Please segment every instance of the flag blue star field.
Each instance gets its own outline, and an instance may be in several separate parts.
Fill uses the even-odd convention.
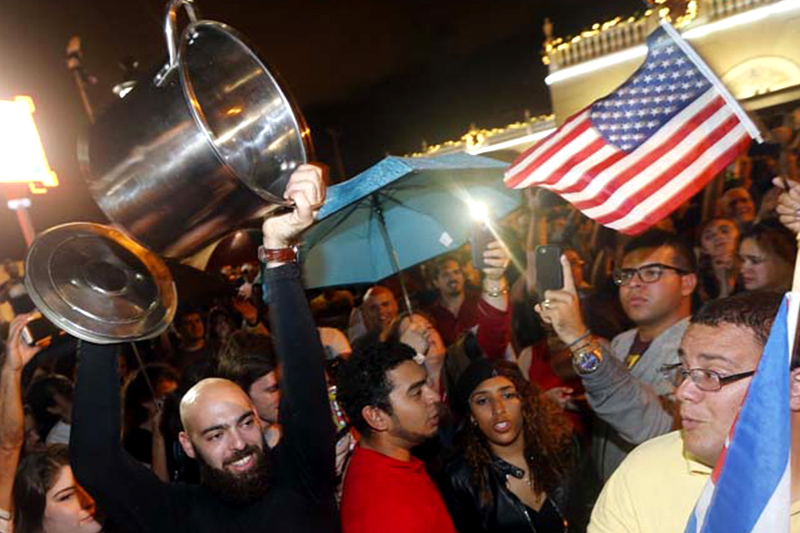
[[[674,29],[663,24],[648,37],[646,60],[629,79],[612,93],[569,118],[560,128],[519,156],[506,172],[505,183],[510,188],[543,187],[559,194],[589,217],[606,226],[628,234],[640,233],[666,216],[697,192],[747,148],[755,129],[715,76]]]

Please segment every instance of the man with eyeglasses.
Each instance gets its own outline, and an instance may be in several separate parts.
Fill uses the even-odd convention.
[[[773,293],[751,292],[709,302],[693,316],[680,345],[680,362],[664,369],[677,387],[675,394],[679,402],[682,430],[669,433],[644,443],[629,455],[612,476],[604,488],[593,511],[588,533],[682,533],[704,486],[723,448],[731,427],[739,411],[769,335],[772,324],[781,302],[781,295]],[[800,372],[792,371],[792,412],[800,412],[800,386],[795,386]],[[800,532],[800,510],[797,503],[793,508],[792,531]],[[793,484],[800,484],[800,477]]]
[[[619,287],[619,297],[625,313],[636,324],[635,328],[618,335],[608,344],[594,337],[585,325],[568,262],[562,257],[565,286],[563,290],[545,292],[543,301],[535,307],[544,321],[551,324],[560,338],[572,351],[574,369],[581,378],[589,405],[597,416],[592,431],[592,457],[601,479],[605,481],[633,448],[642,442],[670,431],[675,425],[674,407],[671,396],[674,388],[661,372],[661,366],[678,362],[677,349],[691,315],[691,298],[697,282],[694,272],[694,256],[690,247],[677,237],[661,230],[652,230],[631,240],[625,249],[620,268],[614,272],[614,281]]]

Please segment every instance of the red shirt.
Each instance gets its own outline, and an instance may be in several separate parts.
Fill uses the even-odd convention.
[[[500,359],[504,357],[506,347],[510,340],[511,318],[511,305],[506,311],[502,311],[485,302],[479,293],[469,291],[464,299],[456,317],[438,300],[427,310],[435,322],[435,326],[446,346],[453,344],[464,332],[478,324],[477,337],[477,342],[487,356],[494,359]]]
[[[343,533],[455,533],[455,529],[440,493],[428,475],[421,460],[412,457],[408,462],[398,460],[359,446],[355,448],[345,479],[341,507],[341,513]]]

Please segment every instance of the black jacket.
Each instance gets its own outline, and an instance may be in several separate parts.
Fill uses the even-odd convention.
[[[584,531],[590,512],[591,503],[587,503],[583,497],[571,488],[576,484],[571,480],[567,480],[549,494],[548,498],[566,525],[562,528],[537,530],[532,521],[527,508],[506,486],[506,475],[513,475],[516,467],[495,456],[492,463],[488,468],[488,486],[491,496],[490,504],[484,504],[481,500],[478,487],[473,483],[472,471],[462,454],[446,466],[444,474],[440,478],[440,488],[457,530],[461,533],[523,533],[527,532],[544,533],[555,533]]]

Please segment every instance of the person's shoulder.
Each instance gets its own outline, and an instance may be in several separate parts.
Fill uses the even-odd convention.
[[[631,343],[632,344],[637,333],[637,328],[632,328],[616,335],[611,341],[611,345],[612,351],[616,352],[620,346],[626,346],[624,350],[626,352]]]
[[[684,334],[690,323],[690,316],[687,316],[675,323],[662,333],[662,334],[658,336],[674,340],[680,341]]]
[[[622,463],[618,469],[624,473],[627,471],[638,474],[642,474],[642,469],[646,469],[645,476],[649,478],[656,471],[669,471],[676,468],[685,468],[686,461],[683,456],[683,441],[679,430],[651,439],[639,445],[631,451]]]
[[[468,487],[471,483],[472,470],[463,454],[459,454],[448,461],[439,477],[437,478],[453,488],[456,488],[463,485]]]

